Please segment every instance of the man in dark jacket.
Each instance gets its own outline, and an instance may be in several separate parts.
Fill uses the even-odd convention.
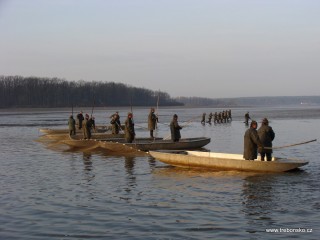
[[[173,118],[170,124],[171,138],[173,142],[178,142],[181,137],[180,131],[182,128],[178,123],[178,117],[176,113],[175,115],[174,113]]]
[[[82,111],[78,114],[77,115],[78,129],[81,129],[82,127],[82,123],[84,119],[83,112]]]
[[[272,127],[269,126],[269,122],[267,118],[263,118],[265,119],[262,119],[262,124],[260,128],[258,130],[258,134],[259,138],[262,143],[264,147],[272,148],[272,141],[274,140],[275,136],[275,134],[272,128]],[[269,161],[271,161],[272,157],[272,149],[267,149],[263,148],[265,149],[258,149],[258,151],[261,155],[261,160],[264,161],[266,155],[266,160]]]
[[[133,118],[133,114],[130,112],[129,111],[127,118],[125,122],[125,138],[128,143],[132,143],[135,137],[135,132]]]
[[[157,116],[154,112],[156,111],[154,110],[156,109],[152,108],[151,107],[150,112],[148,116],[148,128],[150,132],[150,137],[154,139],[153,132],[156,128],[156,125],[158,121],[158,117]]]
[[[244,122],[247,126],[249,123],[249,119],[251,119],[248,111],[245,115],[245,122]]]
[[[73,115],[70,115],[68,122],[69,132],[70,137],[72,135],[76,135],[76,129],[75,125],[76,125],[75,121],[73,117]]]
[[[112,134],[119,134],[119,130],[121,129],[120,117],[118,111],[117,111],[112,115],[110,116],[111,120],[110,122],[112,125]]]
[[[245,160],[253,160],[257,158],[257,151],[258,147],[261,148],[263,148],[263,146],[260,140],[256,129],[258,125],[256,121],[252,121],[250,125],[250,128],[245,132],[244,139],[244,152],[243,156]]]

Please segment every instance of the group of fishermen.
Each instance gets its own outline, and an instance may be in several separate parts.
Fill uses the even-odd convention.
[[[76,115],[77,119],[78,130],[80,130],[80,132],[82,128],[84,139],[90,139],[91,137],[91,132],[92,128],[95,132],[96,128],[95,123],[95,119],[91,114],[91,117],[87,114],[84,116],[82,111]],[[70,115],[68,122],[69,130],[69,135],[76,135],[76,121],[73,117],[73,115]]]
[[[275,134],[273,130],[269,125],[268,119],[264,118],[261,123],[261,127],[257,130],[258,124],[256,121],[252,120],[250,124],[250,128],[245,132],[244,139],[244,152],[243,157],[247,160],[255,160],[260,152],[262,162],[263,160],[270,161],[272,160],[272,142],[275,138]],[[86,113],[84,118],[82,110],[77,116],[77,121],[78,129],[83,131],[83,135],[84,139],[91,139],[91,129],[95,130],[95,121],[94,117],[87,114]],[[135,138],[135,130],[133,118],[133,113],[129,112],[125,121],[124,132],[125,138],[128,143],[132,143]],[[183,127],[179,125],[177,114],[174,114],[170,124],[171,139],[175,142],[179,141],[181,137],[180,131]],[[154,131],[157,127],[157,124],[159,120],[154,108],[151,108],[148,117],[148,129],[150,132],[150,138],[154,140]],[[111,120],[110,123],[112,126],[112,134],[118,134],[122,131],[119,113],[116,112],[110,116]],[[70,135],[76,135],[76,122],[72,114],[68,121]],[[248,124],[250,118],[249,113],[246,113],[244,122]],[[231,111],[223,111],[230,113],[230,119],[231,117]]]
[[[83,131],[83,139],[91,139],[91,132],[92,128],[95,132],[96,127],[95,124],[95,120],[93,116],[89,117],[86,113],[84,118],[82,111],[76,115],[77,122],[73,117],[73,115],[70,116],[68,121],[69,131],[70,136],[76,134],[76,125],[78,126],[78,130]],[[132,143],[135,138],[135,130],[133,118],[133,113],[129,112],[125,121],[124,126],[124,137],[128,143]],[[173,141],[177,141],[181,138],[180,129],[183,129],[178,123],[178,117],[175,113],[172,120],[170,124],[171,138]],[[158,116],[155,112],[155,108],[151,108],[148,117],[148,129],[150,132],[150,138],[154,140],[154,131],[157,127],[158,120]],[[122,130],[119,113],[117,110],[115,113],[110,116],[111,120],[110,123],[112,126],[112,134],[119,134]]]
[[[259,153],[260,153],[262,162],[263,161],[271,161],[272,159],[272,142],[275,138],[275,134],[271,126],[269,126],[269,122],[267,118],[263,118],[260,127],[257,131],[258,123],[254,120],[251,121],[249,129],[245,132],[244,139],[244,152],[243,156],[245,160],[253,160],[257,158],[258,154]]]
[[[232,120],[231,109],[227,110],[225,110],[221,112],[215,112],[214,115],[211,111],[208,116],[208,121],[206,121],[206,113],[203,113],[202,116],[201,123],[204,124],[207,122],[207,123],[211,124],[212,122],[212,117],[213,119],[213,123],[224,123],[228,122]]]

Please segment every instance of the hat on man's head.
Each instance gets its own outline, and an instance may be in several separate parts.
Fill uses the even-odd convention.
[[[257,121],[253,120],[252,120],[250,124],[250,127],[254,126],[252,125],[257,125],[258,127],[258,125]]]
[[[269,122],[267,118],[263,118],[262,121],[262,123],[266,124],[270,123]]]

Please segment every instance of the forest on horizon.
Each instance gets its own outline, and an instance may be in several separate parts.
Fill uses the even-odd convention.
[[[270,106],[305,105],[320,105],[320,96],[276,96],[272,97],[268,96],[254,97],[222,98],[184,97],[180,97],[172,98],[168,93],[160,91],[153,91],[148,89],[129,86],[122,83],[89,81],[68,81],[63,79],[55,78],[26,77],[18,76],[0,76],[0,108],[45,108],[68,107],[110,107],[133,106],[171,106],[204,107],[228,108],[237,107]]]
[[[0,108],[11,108],[20,107],[43,108],[66,107],[94,107],[133,106],[155,106],[160,103],[163,106],[182,106],[183,104],[171,98],[168,93],[159,91],[153,91],[148,89],[129,86],[121,83],[109,82],[101,82],[93,81],[89,82],[83,81],[67,81],[63,79],[53,78],[26,77],[18,76],[0,76]]]

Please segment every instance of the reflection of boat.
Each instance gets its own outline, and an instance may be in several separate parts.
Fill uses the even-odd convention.
[[[288,171],[305,165],[309,162],[301,160],[282,158],[274,158],[273,161],[266,161],[256,160],[252,161],[248,160],[244,160],[242,155],[240,154],[217,153],[213,152],[187,151],[180,152],[150,151],[150,155],[160,161],[174,166],[183,167],[187,167],[220,169],[231,170],[251,171],[266,172],[281,172]]]
[[[61,129],[55,128],[57,129],[51,128],[53,129],[47,128],[40,128],[39,131],[46,134],[64,134],[69,133],[69,129]],[[112,129],[112,126],[108,125],[110,126],[96,126],[96,132],[101,133],[102,133],[113,130]],[[76,129],[77,132],[81,132],[82,134],[82,130],[80,130]],[[121,125],[122,130],[124,130],[124,125]]]
[[[99,147],[112,151],[119,152],[131,152],[139,150],[143,151],[156,150],[161,150],[165,149],[170,150],[180,150],[195,149],[200,148],[204,146],[210,142],[210,138],[199,137],[201,138],[190,138],[182,139],[178,142],[173,142],[170,140],[165,140],[161,138],[152,139],[150,138],[136,138],[133,143],[128,143],[122,138],[114,139],[108,138],[110,139],[92,140],[73,140],[75,139],[63,140],[62,142],[70,146],[75,147],[88,147],[93,146],[99,143]]]

